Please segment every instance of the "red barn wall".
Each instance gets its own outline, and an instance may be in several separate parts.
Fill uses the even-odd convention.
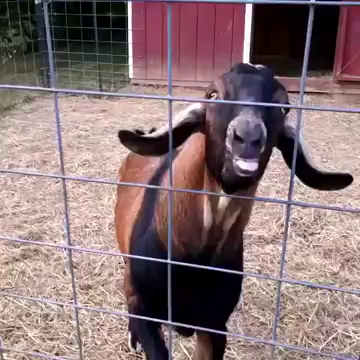
[[[227,71],[232,64],[238,61],[242,61],[243,51],[245,12],[245,4],[172,3],[172,62],[173,80],[189,82],[211,82],[215,76],[222,72]],[[132,2],[133,74],[133,80],[153,80],[167,80],[167,5],[163,3],[147,2]]]
[[[340,10],[340,14],[338,34],[334,70],[334,78],[338,81],[351,81],[360,82],[360,6],[343,6]],[[352,2],[356,0],[348,0]]]

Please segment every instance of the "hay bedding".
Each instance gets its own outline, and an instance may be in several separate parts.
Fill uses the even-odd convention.
[[[167,102],[133,99],[96,99],[84,97],[60,97],[60,104],[66,173],[71,175],[115,179],[117,169],[126,151],[117,141],[117,132],[120,127],[155,126],[166,121]],[[286,271],[287,277],[360,289],[360,240],[358,215],[294,207],[288,245]],[[282,312],[279,330],[279,341],[296,345],[349,354],[360,354],[360,296],[284,284],[282,292]],[[64,243],[62,186],[60,181],[41,178],[0,175],[0,234],[47,242]],[[305,112],[304,131],[316,163],[325,167],[349,170],[355,175],[355,183],[349,188],[339,192],[320,193],[309,189],[296,181],[295,200],[360,207],[360,165],[358,157],[360,149],[360,115]],[[9,298],[0,297],[0,336],[5,346],[59,356],[77,357],[76,332],[72,309]],[[58,172],[54,121],[53,100],[50,95],[4,113],[0,121],[0,168],[16,168],[47,172]],[[66,267],[66,253],[60,250],[44,247],[12,244],[0,241],[0,290],[28,296],[46,298],[67,302],[72,302],[70,275]],[[73,245],[115,251],[113,212],[115,197],[115,186],[70,181],[68,185],[72,241]],[[122,270],[121,258],[77,252],[73,254],[79,304],[125,311],[124,297],[121,292]],[[276,276],[279,266],[284,224],[284,206],[267,203],[256,203],[247,231],[245,247],[245,270]],[[126,342],[126,318],[80,310],[80,317],[85,359],[134,359],[140,357],[128,353]],[[229,330],[237,333],[271,339],[276,286],[272,281],[247,278],[244,285],[243,299],[229,323]],[[259,190],[260,196],[287,198],[289,172],[276,150]],[[229,338],[226,359],[268,359],[270,348],[265,345],[248,343],[236,338]],[[354,98],[319,96],[307,96],[307,102],[330,105],[356,106]],[[175,340],[174,359],[189,359],[194,345],[193,340]],[[315,357],[290,351],[277,350],[277,359],[311,359]],[[202,96],[200,91],[175,89],[176,94]],[[8,352],[4,359],[27,359],[31,357]],[[175,103],[175,111],[186,105]],[[151,91],[141,87],[138,91]]]

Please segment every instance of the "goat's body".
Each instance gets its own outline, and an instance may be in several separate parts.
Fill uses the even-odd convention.
[[[243,270],[243,233],[250,216],[253,200],[190,193],[189,190],[204,190],[209,192],[234,194],[252,197],[264,173],[274,147],[279,148],[287,165],[291,169],[296,139],[296,129],[287,116],[289,110],[285,108],[232,105],[221,102],[203,105],[195,103],[178,113],[173,123],[172,144],[175,156],[171,159],[174,188],[188,190],[188,192],[173,192],[173,225],[171,233],[171,260],[239,271]],[[171,264],[172,284],[171,288],[172,322],[224,331],[229,317],[237,303],[241,290],[242,277],[240,275]],[[116,231],[120,250],[127,254],[166,260],[168,253],[168,191],[119,186],[116,210]],[[170,145],[169,126],[165,126],[150,133],[138,130],[120,130],[118,134],[121,143],[131,151],[123,163],[119,175],[120,181],[164,187],[168,186],[168,150]],[[168,265],[164,263],[130,257],[126,259],[125,282],[124,286],[129,312],[134,315],[159,318],[160,322],[168,319]],[[206,99],[216,99],[289,104],[288,95],[283,85],[276,80],[272,71],[266,67],[240,63],[234,65],[230,71],[218,77],[209,87],[205,95]],[[304,184],[318,190],[341,190],[353,182],[352,174],[321,171],[311,164],[301,139],[298,143],[295,173]],[[133,349],[138,342],[143,346],[147,360],[166,360],[169,356],[160,328],[160,323],[134,317],[129,320],[130,345]],[[194,359],[199,360],[223,360],[227,336],[209,331],[197,331],[197,340]],[[195,330],[182,327],[175,327],[180,334],[190,336]]]
[[[243,271],[243,253],[242,234],[249,217],[252,205],[251,201],[181,192],[173,192],[173,221],[172,260],[239,271]],[[172,322],[225,331],[227,321],[238,301],[241,291],[242,278],[240,275],[179,265],[172,265]],[[134,187],[118,186],[116,212],[116,228],[119,247],[123,253],[152,258],[167,259],[167,191]],[[167,263],[130,258],[126,259],[125,290],[130,313],[164,320],[168,319],[167,294]],[[173,183],[175,188],[180,188],[220,192],[220,187],[208,173],[205,164],[205,143],[203,134],[194,134],[174,156],[173,163]],[[130,153],[124,161],[119,173],[119,180],[125,182],[137,182],[158,186],[168,186],[168,162],[166,157],[145,157]],[[190,336],[195,332],[191,329],[175,328],[181,335]],[[250,193],[248,189],[245,195],[252,195],[255,190],[253,186]],[[214,353],[209,359],[217,358]]]

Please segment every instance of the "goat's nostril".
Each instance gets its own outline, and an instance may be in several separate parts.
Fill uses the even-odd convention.
[[[262,146],[262,139],[260,138],[257,139],[252,141],[251,143],[253,146],[260,147]]]
[[[234,141],[238,142],[239,143],[244,143],[245,141],[239,134],[238,135],[236,131],[234,131],[234,136],[233,134]]]

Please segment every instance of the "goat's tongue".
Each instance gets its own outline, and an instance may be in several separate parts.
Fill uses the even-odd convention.
[[[257,170],[258,168],[258,161],[254,160],[248,160],[240,159],[236,159],[234,162],[237,168],[242,171],[247,172],[251,172],[251,173]]]

